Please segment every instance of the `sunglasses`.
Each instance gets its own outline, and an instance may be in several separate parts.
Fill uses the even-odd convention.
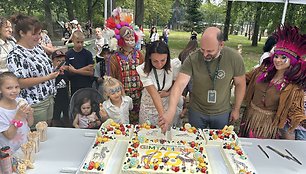
[[[117,86],[119,87],[112,88],[108,90],[108,92],[111,96],[112,95],[118,92],[122,91],[122,86]]]

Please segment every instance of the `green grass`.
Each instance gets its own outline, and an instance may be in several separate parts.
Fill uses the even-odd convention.
[[[258,46],[256,47],[251,46],[251,41],[247,39],[248,38],[240,35],[229,35],[229,40],[225,42],[225,45],[235,49],[237,49],[238,44],[242,44],[242,56],[244,60],[245,66],[247,71],[251,70],[253,66],[257,64],[262,53],[262,48],[266,39],[267,38],[262,38],[262,41],[258,43]],[[171,30],[170,32],[169,39],[169,46],[172,59],[173,58],[178,57],[179,53],[184,49],[188,42],[190,37],[190,32],[186,32],[176,31]],[[149,41],[149,32],[147,29],[145,32],[146,37],[146,41]],[[198,36],[198,41],[200,38],[200,33]],[[161,31],[159,33],[161,36]]]

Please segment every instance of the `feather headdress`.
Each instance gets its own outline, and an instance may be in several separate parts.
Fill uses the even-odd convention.
[[[299,28],[298,28],[294,26],[284,25],[286,26],[279,26],[277,30],[273,35],[276,39],[277,41],[274,52],[279,55],[286,55],[291,60],[291,64],[294,65],[299,61],[302,56],[306,54],[306,35],[303,35],[299,33]]]
[[[289,69],[285,71],[284,75],[285,81],[284,83],[293,83],[298,85],[305,89],[305,80],[306,64],[303,58],[306,54],[306,35],[300,33],[298,28],[294,26],[285,25],[283,26],[279,26],[276,31],[273,35],[277,41],[273,54],[270,58],[273,63],[273,61],[275,54],[280,55],[284,55],[290,59],[290,65]],[[262,73],[257,80],[258,82],[263,81],[267,82],[271,80],[276,72],[275,65],[271,63],[266,72]],[[282,84],[279,88],[280,91],[286,84]]]

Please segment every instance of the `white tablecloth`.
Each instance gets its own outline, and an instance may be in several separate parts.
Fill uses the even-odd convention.
[[[83,159],[87,153],[94,140],[94,137],[89,137],[83,136],[87,133],[95,134],[96,130],[65,128],[56,128],[50,127],[48,130],[48,141],[41,143],[40,152],[36,154],[35,169],[28,170],[27,173],[32,174],[58,174],[62,168],[68,167],[77,168],[79,167]],[[268,174],[272,173],[283,174],[306,174],[306,142],[302,141],[274,140],[264,140],[240,138],[243,146],[255,168],[259,174]],[[113,166],[105,170],[105,174],[117,174],[119,173],[123,157],[127,146],[127,142],[121,142],[116,144],[113,154],[109,160],[108,166]],[[214,174],[227,174],[228,172],[219,149],[215,147],[208,147],[207,150],[209,159],[210,159]],[[294,162],[281,157],[265,147],[269,145],[279,150],[284,153],[286,153],[285,148],[291,152],[303,165],[300,165]],[[270,156],[269,160],[257,146],[259,143]]]

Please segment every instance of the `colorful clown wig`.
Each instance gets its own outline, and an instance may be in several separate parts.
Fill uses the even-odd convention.
[[[107,19],[106,22],[106,27],[110,28],[110,29],[114,30],[115,34],[115,38],[116,38],[118,42],[118,46],[122,47],[126,44],[124,40],[125,37],[134,37],[136,43],[138,40],[138,36],[135,32],[133,28],[130,24],[131,23],[133,18],[131,14],[127,12],[123,12],[123,10],[119,7],[118,7],[112,11],[112,16]]]
[[[284,76],[286,83],[291,83],[299,85],[305,89],[305,68],[306,64],[302,57],[306,55],[306,35],[299,32],[299,28],[292,26],[286,25],[284,26],[279,26],[276,31],[273,35],[277,41],[274,51],[270,58],[271,62],[272,62],[275,55],[283,55],[290,59],[290,67],[285,71]],[[270,82],[273,77],[277,71],[273,63],[272,63],[271,63],[267,69],[267,71],[262,73],[257,80],[259,82],[261,81],[266,82]]]

